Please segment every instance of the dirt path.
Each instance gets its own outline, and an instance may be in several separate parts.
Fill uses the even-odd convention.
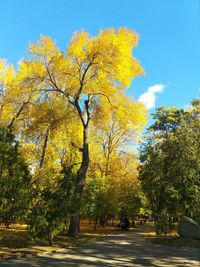
[[[0,266],[26,267],[35,266],[33,267],[44,266],[57,266],[62,267],[66,266],[75,267],[85,267],[102,266],[109,267],[134,266],[138,267],[149,266],[156,267],[160,266],[175,267],[177,266],[182,267],[200,267],[200,249],[182,248],[178,248],[156,245],[154,245],[144,241],[144,236],[146,232],[150,230],[150,226],[146,225],[147,226],[140,226],[128,232],[123,232],[119,234],[114,234],[91,241],[71,249],[63,249],[56,253],[41,256],[3,261],[0,262]]]

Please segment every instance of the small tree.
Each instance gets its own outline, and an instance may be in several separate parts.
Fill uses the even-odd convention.
[[[161,212],[158,216],[158,218],[156,226],[156,231],[157,235],[164,234],[166,237],[167,235],[167,234],[171,232],[171,231],[174,227],[172,222],[170,213],[168,212],[166,208],[161,211]]]
[[[103,176],[104,177],[89,177],[88,181],[84,195],[84,201],[83,214],[88,217],[93,219],[95,223],[94,228],[95,231],[96,226],[99,221],[106,223],[108,219],[115,217],[118,212],[118,207],[117,196],[113,191],[108,181],[107,177]]]
[[[32,201],[30,204],[29,223],[29,227],[30,233],[33,238],[39,239],[43,238],[48,239],[50,245],[52,245],[54,237],[62,231],[67,217],[71,211],[73,206],[71,202],[71,198],[74,185],[74,179],[75,177],[71,169],[65,167],[60,174],[56,176],[53,183],[46,183],[46,178],[45,176],[46,170],[43,174],[42,171],[38,174],[34,184],[34,189]]]

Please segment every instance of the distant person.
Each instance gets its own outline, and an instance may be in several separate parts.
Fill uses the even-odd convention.
[[[121,230],[129,231],[128,230],[128,229],[130,225],[129,219],[127,217],[123,218],[123,219],[120,225],[121,226]]]

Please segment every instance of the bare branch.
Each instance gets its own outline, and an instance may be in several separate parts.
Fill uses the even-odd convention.
[[[98,92],[96,93],[91,94],[89,95],[95,96],[96,95],[100,95],[106,97],[106,98],[110,105],[116,109],[117,109],[117,107],[111,103],[110,99],[109,98],[106,94]]]
[[[84,71],[82,76],[80,80],[80,87],[77,93],[76,92],[75,101],[78,101],[84,85],[85,84],[84,80],[85,82],[85,77],[89,69],[94,63],[94,61],[97,55],[95,54],[94,54],[91,60],[88,64]]]
[[[12,119],[8,126],[8,128],[12,128],[13,125],[15,121],[21,114],[24,108],[29,102],[30,101],[25,101],[27,102],[23,102],[20,108],[16,114]]]

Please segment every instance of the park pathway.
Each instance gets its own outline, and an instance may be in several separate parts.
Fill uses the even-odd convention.
[[[15,259],[0,262],[0,266],[9,267],[7,266],[16,267],[37,267],[41,266],[46,267],[62,267],[66,266],[73,267],[91,267],[95,266],[114,267],[120,267],[124,266],[131,267],[144,267],[148,266],[157,267],[163,266],[170,267],[200,267],[200,249],[182,248],[170,247],[151,244],[148,242],[144,241],[144,237],[145,233],[151,230],[149,225],[144,225],[142,226],[138,226],[128,232],[117,233],[91,241],[74,248],[59,250],[59,252],[46,255],[27,258]]]

